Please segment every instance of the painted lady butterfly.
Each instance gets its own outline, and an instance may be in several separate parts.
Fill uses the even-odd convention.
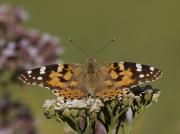
[[[64,99],[79,99],[90,96],[93,97],[97,97],[103,99],[113,99],[121,96],[126,93],[129,89],[138,85],[144,83],[156,80],[160,78],[162,74],[161,71],[154,67],[141,64],[137,63],[127,62],[106,63],[98,64],[95,59],[89,59],[87,64],[56,64],[42,67],[25,72],[20,75],[20,80],[25,83],[28,84],[43,86],[43,87],[50,88],[56,96],[64,97]]]

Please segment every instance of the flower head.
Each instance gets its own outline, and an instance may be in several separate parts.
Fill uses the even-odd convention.
[[[132,127],[137,118],[143,111],[146,108],[152,104],[152,102],[156,102],[159,96],[160,92],[159,90],[155,89],[153,89],[150,85],[146,85],[148,86],[142,87],[138,86],[131,89],[125,94],[122,96],[118,98],[110,100],[101,100],[103,99],[89,97],[81,99],[76,99],[72,100],[70,99],[64,100],[64,98],[60,97],[57,98],[52,100],[46,100],[44,104],[45,111],[45,115],[47,118],[51,118],[55,117],[57,121],[63,121],[69,124],[69,126],[79,133],[84,133],[88,130],[88,133],[96,133],[100,131],[99,126],[102,130],[102,131],[106,130],[107,133],[117,133],[125,129],[126,132],[128,133]]]
[[[0,133],[5,134],[17,133],[20,134],[38,134],[37,127],[36,129],[35,124],[36,126],[34,118],[31,112],[27,106],[21,102],[16,100],[12,100],[10,94],[7,92],[1,96],[0,103]]]
[[[21,71],[44,65],[59,63],[62,61],[59,59],[62,53],[63,53],[63,49],[60,42],[58,38],[51,35],[47,33],[42,33],[40,32],[36,29],[27,29],[22,25],[25,20],[27,20],[28,16],[29,16],[23,8],[19,6],[15,6],[3,5],[4,6],[0,6],[0,71],[3,70],[11,70],[13,74],[12,76],[13,78]]]

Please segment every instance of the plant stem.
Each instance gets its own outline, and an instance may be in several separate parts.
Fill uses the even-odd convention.
[[[109,127],[109,131],[108,134],[113,134],[116,132],[114,131],[118,131],[116,129],[116,125],[118,125],[117,121],[118,121],[120,116],[126,111],[127,111],[128,107],[127,107],[122,110],[121,111],[119,114],[117,111],[115,117],[112,113],[111,111],[111,123]],[[121,129],[122,128],[124,129],[124,127],[118,127],[117,128]],[[125,134],[127,133],[123,131],[123,133],[121,134]]]
[[[87,124],[83,134],[93,134],[95,130],[94,131],[95,127],[95,122],[97,117],[97,113],[90,113],[92,114],[88,114],[87,119]]]
[[[138,110],[139,112],[139,114],[136,114],[132,122],[132,124],[131,122],[128,126],[127,124],[128,128],[126,129],[128,129],[128,133],[126,134],[130,134],[131,133],[133,128],[134,128],[135,124],[140,118],[146,109],[145,106],[142,105],[140,109]]]

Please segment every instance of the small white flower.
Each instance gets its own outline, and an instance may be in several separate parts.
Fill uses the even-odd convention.
[[[157,102],[160,95],[160,92],[156,93],[154,93],[152,97],[152,101]]]
[[[86,108],[87,106],[86,102],[83,100],[78,100],[76,99],[74,100],[70,101],[72,100],[68,101],[67,100],[67,104],[66,102],[68,108]]]
[[[56,102],[56,100],[54,99],[52,100],[45,100],[43,107],[48,109],[53,106]]]
[[[99,99],[94,99],[94,101],[91,106],[90,108],[90,112],[94,112],[92,111],[97,112],[102,108],[100,107],[104,106],[101,100]]]

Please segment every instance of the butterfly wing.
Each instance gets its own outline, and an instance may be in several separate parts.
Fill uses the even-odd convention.
[[[96,96],[100,97],[104,99],[109,98],[109,99],[113,98],[117,96],[121,96],[126,93],[124,89],[128,89],[136,86],[140,84],[156,80],[160,78],[162,74],[160,70],[151,66],[141,64],[137,63],[127,62],[119,62],[121,63],[116,63],[104,64],[99,67],[99,74],[101,75],[103,74],[104,76],[98,78],[103,79],[99,88],[96,94]]]
[[[53,65],[45,66],[31,70],[28,71],[21,74],[19,78],[23,83],[29,84],[42,86],[47,88],[52,89],[53,93],[58,96],[71,99],[77,98],[81,98],[85,96],[85,92],[83,90],[83,84],[81,84],[83,81],[83,74],[84,66],[79,64],[75,65],[76,64],[55,64]]]
[[[140,84],[156,80],[160,78],[162,74],[160,70],[154,67],[137,63],[127,62],[122,62],[118,63],[112,63],[110,66],[109,73],[110,79],[114,81],[115,83],[113,84],[117,87],[124,88],[128,88],[136,86]]]
[[[118,96],[124,95],[127,91],[122,89],[128,89],[136,86],[142,83],[153,81],[159,79],[162,74],[160,70],[156,68],[146,65],[136,63],[128,62],[121,62],[119,63],[102,64],[98,66],[98,71],[96,75],[96,90],[94,91],[94,95],[103,99],[112,99]],[[20,75],[20,80],[26,84],[39,85],[48,88],[52,89],[53,93],[58,96],[64,97],[66,99],[75,99],[85,97],[89,94],[87,86],[86,78],[87,74],[85,74],[86,66],[81,65],[69,64],[55,64],[53,65],[45,66],[25,72]]]

